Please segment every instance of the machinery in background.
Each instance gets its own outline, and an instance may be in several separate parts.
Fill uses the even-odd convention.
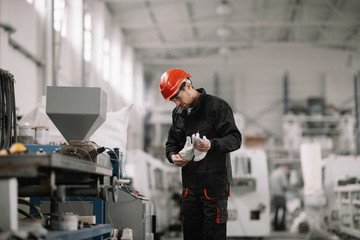
[[[151,240],[154,236],[155,217],[152,203],[146,198],[135,193],[129,184],[129,180],[122,178],[122,152],[97,146],[95,142],[85,141],[106,119],[106,95],[100,88],[61,87],[47,87],[47,113],[69,144],[62,146],[56,146],[56,152],[48,152],[43,149],[51,149],[51,147],[42,145],[28,146],[33,154],[11,155],[1,157],[0,166],[0,177],[7,180],[1,180],[1,188],[6,190],[7,196],[6,201],[1,201],[1,209],[8,209],[1,224],[1,230],[7,230],[13,234],[24,231],[17,221],[17,206],[16,202],[17,197],[31,197],[32,212],[28,213],[24,212],[27,217],[32,218],[34,211],[41,216],[44,225],[49,220],[49,227],[42,232],[39,237],[46,239],[81,239],[93,237],[97,239],[120,238],[122,233],[117,234],[117,230],[126,232],[129,237],[135,236],[139,239]],[[78,222],[80,218],[88,228],[78,229]],[[126,214],[117,209],[127,209]],[[36,207],[32,203],[36,204],[40,207],[41,211]],[[10,186],[15,186],[16,191]]]
[[[328,153],[333,152],[340,154],[355,154],[355,120],[353,116],[349,114],[328,116],[322,115],[307,116],[301,115],[297,116],[297,115],[288,114],[283,117],[282,127],[283,137],[283,148],[289,151],[298,151],[301,143],[311,142],[315,141],[321,144],[323,155],[328,155]]]
[[[327,158],[323,159],[324,167],[324,185],[327,202],[326,212],[325,217],[330,229],[331,230],[339,235],[343,234],[358,239],[360,238],[360,164],[360,160],[359,156],[340,156],[332,155]]]
[[[139,149],[134,150],[130,150],[126,153],[125,162],[125,169],[126,175],[133,183],[134,188],[143,195],[148,196],[155,206],[157,222],[157,231],[160,235],[170,230],[174,230],[180,231],[181,229],[180,203],[177,204],[175,196],[181,194],[182,187],[181,186],[181,180],[180,169],[177,167],[168,163],[165,163],[149,154]]]
[[[261,149],[248,149],[242,148],[231,153],[231,158],[233,179],[231,185],[231,194],[228,201],[228,218],[227,237],[267,237],[270,233],[270,203],[269,180],[267,160],[265,151]]]

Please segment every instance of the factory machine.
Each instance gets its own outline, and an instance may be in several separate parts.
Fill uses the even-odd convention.
[[[150,240],[154,238],[156,222],[153,205],[148,199],[133,190],[128,179],[122,179],[122,152],[118,149],[110,149],[87,140],[106,119],[106,93],[99,88],[71,87],[47,87],[47,94],[46,113],[69,144],[59,146],[27,145],[27,151],[0,157],[0,187],[2,194],[0,208],[3,217],[0,223],[0,239],[7,239],[5,235],[26,239],[31,236],[35,236],[41,239],[128,239]],[[27,221],[18,221],[18,212],[26,217]],[[31,208],[28,212],[18,207],[23,204]]]
[[[266,155],[263,149],[248,149],[242,148],[231,153],[231,158],[233,179],[231,185],[231,194],[228,201],[228,216],[227,235],[229,238],[250,237],[265,237],[270,235],[270,202],[269,179]]]
[[[324,168],[324,188],[327,201],[323,220],[326,222],[328,229],[340,235],[344,235],[344,239],[359,239],[360,237],[360,157],[351,155],[332,155],[324,159],[323,158]]]

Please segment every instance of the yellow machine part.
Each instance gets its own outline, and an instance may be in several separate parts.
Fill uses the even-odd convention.
[[[25,152],[27,150],[24,144],[20,143],[13,143],[10,147],[9,151],[12,155],[14,153]]]

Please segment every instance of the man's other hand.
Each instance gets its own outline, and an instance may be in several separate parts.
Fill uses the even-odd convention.
[[[180,167],[184,167],[189,161],[190,160],[184,160],[179,154],[175,154],[171,156],[172,160],[176,166]]]

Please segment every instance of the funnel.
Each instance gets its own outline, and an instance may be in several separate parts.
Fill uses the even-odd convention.
[[[106,110],[107,104],[106,93],[101,88],[79,87],[47,87],[46,113],[69,144],[70,140],[87,140],[99,127],[106,119]]]

